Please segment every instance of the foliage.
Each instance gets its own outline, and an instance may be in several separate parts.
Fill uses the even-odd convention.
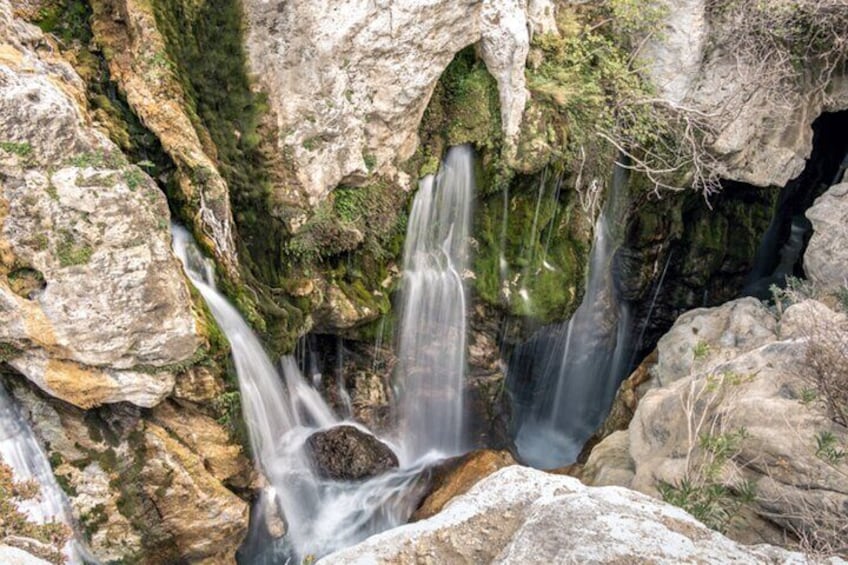
[[[61,267],[67,267],[84,264],[90,260],[93,250],[88,244],[78,242],[74,237],[72,233],[68,231],[62,231],[62,237],[57,245],[56,251]]]
[[[635,2],[631,0],[615,0],[581,8],[562,7],[557,15],[560,36],[540,35],[533,44],[544,55],[541,63],[527,70],[528,86],[535,97],[548,101],[567,130],[567,142],[564,146],[565,159],[586,166],[586,155],[601,162],[589,164],[589,171],[600,169],[616,152],[627,156],[629,162],[621,165],[647,175],[655,188],[677,189],[690,184],[710,193],[715,187],[713,165],[703,147],[708,133],[705,123],[697,116],[680,112],[657,99],[650,84],[641,77],[634,67],[634,52],[638,48],[626,40],[636,34],[645,34],[657,25],[664,12],[657,2]]]
[[[55,563],[64,563],[65,560],[61,549],[70,537],[71,532],[64,524],[54,521],[39,524],[32,521],[25,513],[20,510],[18,505],[25,501],[34,499],[40,496],[38,484],[31,482],[20,482],[15,480],[11,468],[0,459],[0,540],[10,537],[17,537],[30,538],[38,541],[50,548],[49,553],[38,556]]]
[[[830,431],[821,431],[816,437],[817,448],[816,449],[816,456],[834,464],[839,462],[848,455],[844,449],[839,447],[837,439]]]
[[[17,142],[4,141],[0,143],[0,149],[8,153],[16,155],[20,157],[26,158],[30,156],[32,152],[32,148],[30,144],[25,142],[21,143]]]
[[[657,487],[663,499],[686,510],[710,528],[725,533],[731,528],[742,510],[756,499],[756,484],[743,477],[736,465],[736,457],[741,453],[744,444],[750,437],[746,428],[726,429],[725,418],[718,410],[731,395],[738,394],[740,385],[749,382],[753,376],[727,372],[719,374],[712,374],[702,379],[693,379],[688,388],[682,389],[680,405],[685,417],[687,436],[685,467],[683,476],[674,481],[659,481]]]

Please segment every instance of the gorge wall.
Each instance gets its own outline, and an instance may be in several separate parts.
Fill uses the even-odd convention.
[[[0,0],[0,322],[0,350],[5,382],[33,422],[95,555],[105,560],[231,561],[248,529],[248,506],[260,481],[252,470],[226,341],[170,252],[169,219],[184,223],[217,263],[222,288],[275,354],[305,350],[304,335],[321,353],[314,366],[331,403],[349,395],[356,417],[376,430],[391,427],[394,299],[411,194],[421,176],[433,173],[448,147],[469,143],[478,159],[471,265],[462,275],[471,291],[468,379],[475,445],[509,447],[510,408],[503,381],[510,352],[540,329],[568,319],[582,300],[594,225],[610,186],[615,159],[632,164],[623,241],[613,262],[620,293],[637,311],[635,366],[684,311],[737,298],[755,261],[758,247],[780,206],[782,188],[800,177],[807,202],[824,192],[848,147],[843,133],[848,100],[844,53],[812,17],[807,31],[819,40],[801,52],[780,19],[768,19],[749,2],[741,20],[720,1],[655,2],[636,10],[625,0],[596,3],[537,0],[361,0],[298,2],[151,0]],[[618,433],[613,458],[625,461],[626,485],[658,495],[643,476],[673,478],[665,460],[641,464],[636,424]],[[809,249],[840,249],[834,218],[808,215],[817,227]],[[818,251],[803,266],[815,282],[842,272],[834,257]],[[752,62],[757,42],[734,43],[740,37],[766,40],[775,74]],[[758,379],[745,394],[775,402],[781,391]],[[792,341],[758,310],[769,345]],[[832,22],[848,19],[844,5],[825,4]],[[662,420],[647,402],[633,422]],[[823,200],[841,207],[838,189]],[[789,67],[779,67],[781,53],[791,54]],[[799,15],[816,3],[796,2]]]

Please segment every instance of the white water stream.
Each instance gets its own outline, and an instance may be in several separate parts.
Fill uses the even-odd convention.
[[[46,455],[35,437],[26,420],[0,382],[0,459],[12,469],[14,479],[21,482],[34,481],[39,485],[39,495],[34,499],[22,501],[19,507],[32,521],[43,524],[53,522],[64,524],[75,534],[74,521],[65,495],[56,480]],[[70,564],[83,563],[83,557],[86,553],[84,546],[73,535],[63,551]]]
[[[585,442],[604,420],[619,381],[629,362],[630,316],[628,306],[618,300],[612,266],[616,246],[615,225],[621,216],[626,177],[622,169],[617,169],[607,204],[596,222],[589,264],[589,273],[583,301],[566,324],[543,329],[526,344],[519,347],[513,357],[522,361],[510,363],[510,372],[531,373],[531,400],[517,410],[516,418],[515,441],[521,460],[536,467],[551,469],[574,462]]]
[[[474,194],[474,156],[470,146],[459,146],[450,149],[437,176],[426,176],[420,183],[409,220],[404,253],[404,272],[398,345],[399,364],[397,378],[400,389],[400,435],[403,445],[403,458],[409,460],[418,458],[433,450],[452,455],[461,453],[466,446],[465,411],[463,390],[466,365],[466,294],[463,281],[468,261],[468,242]]]
[[[271,487],[265,494],[274,497],[288,525],[286,554],[266,558],[270,561],[283,562],[286,558],[301,559],[310,556],[319,556],[356,543],[372,534],[405,523],[421,497],[419,485],[421,472],[434,458],[421,458],[369,480],[357,482],[334,481],[320,478],[313,468],[305,448],[306,439],[313,433],[342,423],[301,373],[292,357],[283,357],[279,372],[269,359],[260,342],[236,309],[215,288],[209,261],[203,256],[186,230],[175,225],[172,229],[175,250],[192,282],[200,292],[230,343],[239,381],[243,413],[256,463],[266,476]]]

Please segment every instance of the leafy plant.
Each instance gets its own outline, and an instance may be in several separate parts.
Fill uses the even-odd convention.
[[[817,448],[816,449],[816,456],[833,464],[838,463],[848,455],[845,450],[838,445],[837,439],[830,431],[821,431],[816,437]]]

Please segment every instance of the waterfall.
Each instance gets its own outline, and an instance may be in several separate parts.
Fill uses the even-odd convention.
[[[35,481],[39,487],[39,495],[33,499],[23,501],[19,507],[32,521],[43,524],[53,522],[64,524],[75,534],[73,518],[65,495],[55,478],[46,455],[35,437],[26,420],[1,383],[0,385],[0,459],[11,468],[15,481]],[[87,562],[93,562],[79,538],[72,538],[63,550],[69,563],[82,563],[84,555]]]
[[[625,199],[626,173],[617,166],[608,200],[595,225],[593,243],[590,255],[588,279],[583,301],[567,323],[543,328],[526,343],[516,348],[509,365],[510,388],[516,400],[513,435],[521,459],[534,466],[542,468],[555,468],[574,462],[584,444],[605,418],[619,382],[629,363],[630,333],[630,312],[627,304],[618,300],[612,265],[616,246],[615,227],[620,220]]]
[[[236,309],[215,288],[211,262],[203,256],[186,230],[174,225],[172,229],[175,254],[179,257],[191,281],[201,294],[230,344],[238,378],[243,413],[256,463],[271,485],[264,495],[272,498],[287,522],[286,544],[281,548],[256,548],[249,562],[281,563],[292,557],[296,562],[311,556],[319,556],[353,544],[375,533],[405,523],[422,495],[419,484],[421,472],[431,461],[423,459],[368,480],[359,482],[332,481],[318,477],[305,450],[305,441],[313,433],[342,423],[301,373],[293,357],[283,357],[280,368],[283,378],[268,357],[258,339]],[[280,554],[268,555],[270,550]]]
[[[422,180],[414,200],[406,237],[398,348],[398,382],[400,390],[400,434],[403,444],[403,455],[408,460],[413,460],[432,450],[452,455],[460,453],[465,446],[465,433],[463,391],[466,360],[466,295],[463,282],[468,260],[467,244],[471,220],[474,185],[473,150],[467,145],[450,148],[437,177],[429,176]]]

